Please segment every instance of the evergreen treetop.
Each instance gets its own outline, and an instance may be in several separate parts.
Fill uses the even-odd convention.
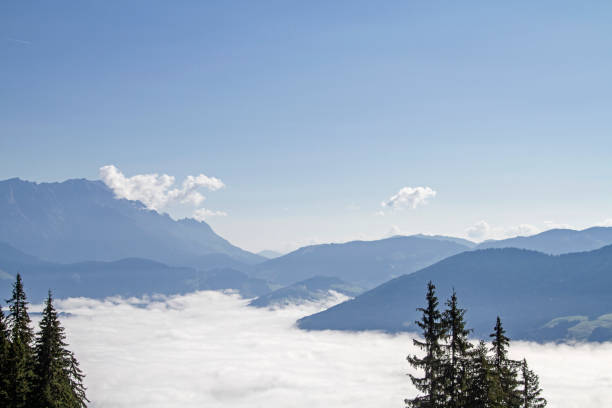
[[[451,298],[446,301],[447,308],[442,314],[442,325],[444,326],[446,335],[446,357],[444,363],[445,367],[444,374],[446,381],[445,387],[448,408],[456,408],[464,406],[465,395],[466,393],[470,350],[473,346],[469,341],[468,337],[471,330],[466,328],[466,323],[464,318],[465,310],[458,307],[458,302],[456,293],[454,289]]]
[[[51,292],[49,291],[40,325],[40,329],[36,338],[36,367],[35,371],[37,376],[35,388],[36,400],[36,406],[43,408],[49,407],[56,408],[80,408],[86,406],[85,389],[82,382],[83,375],[74,356],[66,347],[64,329],[60,323],[54,306]]]
[[[25,345],[30,346],[34,336],[30,318],[27,310],[28,304],[22,281],[20,274],[17,274],[15,283],[13,285],[12,297],[7,300],[9,307],[8,323],[11,334],[11,340],[13,343],[20,342]]]
[[[520,405],[520,394],[518,390],[517,368],[519,364],[517,361],[511,360],[507,357],[510,340],[505,334],[505,330],[502,326],[500,317],[498,315],[493,333],[489,336],[493,338],[491,350],[493,353],[493,371],[499,381],[500,391],[496,396],[496,402],[500,407],[509,408],[518,408]]]
[[[435,286],[429,281],[426,294],[427,307],[416,309],[422,313],[422,318],[414,323],[423,331],[423,341],[416,339],[412,340],[414,345],[425,351],[425,355],[422,359],[415,355],[408,356],[407,359],[412,367],[423,370],[424,376],[420,378],[410,374],[411,382],[423,395],[405,401],[408,407],[419,408],[423,407],[432,408],[444,407],[445,402],[444,391],[444,376],[442,360],[443,352],[442,341],[445,335],[445,328],[441,321],[441,314],[438,308],[438,300],[435,293]]]

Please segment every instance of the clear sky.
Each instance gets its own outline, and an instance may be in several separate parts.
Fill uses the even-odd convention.
[[[540,230],[560,223],[582,228],[612,219],[612,3],[605,1],[470,2],[430,1],[284,1],[91,1],[55,2],[5,1],[0,4],[0,179],[16,177],[34,181],[59,181],[71,178],[100,179],[100,167],[113,164],[126,178],[141,174],[169,174],[180,184],[186,176],[203,174],[221,180],[225,187],[201,191],[207,197],[202,206],[218,215],[205,218],[218,233],[248,250],[288,250],[307,243],[379,238],[393,233],[440,233],[484,239]],[[427,187],[436,192],[423,202],[380,206],[405,187]],[[191,215],[192,207],[169,205],[165,210],[178,217]]]

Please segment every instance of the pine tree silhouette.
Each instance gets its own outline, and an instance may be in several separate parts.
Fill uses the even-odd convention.
[[[458,302],[456,293],[454,290],[450,299],[446,302],[447,308],[444,312],[442,318],[442,323],[445,328],[447,344],[445,347],[446,351],[446,357],[444,363],[445,393],[447,399],[446,406],[449,408],[461,408],[465,406],[466,402],[467,383],[470,360],[470,352],[472,345],[469,341],[468,337],[471,330],[466,328],[466,323],[464,318],[465,310],[458,307]]]
[[[424,372],[424,376],[420,378],[410,374],[410,378],[414,386],[423,394],[412,399],[406,399],[405,402],[408,407],[421,408],[441,408],[445,406],[443,359],[444,353],[441,343],[445,335],[444,327],[441,321],[441,315],[438,309],[438,300],[435,294],[435,286],[429,281],[427,288],[427,307],[416,309],[422,313],[422,319],[415,322],[423,332],[424,341],[413,340],[414,345],[425,351],[425,356],[420,358],[414,354],[406,357],[410,365]]]
[[[35,368],[36,382],[34,389],[36,397],[36,406],[41,408],[52,407],[80,408],[86,406],[85,389],[83,385],[83,375],[78,367],[78,363],[73,355],[66,347],[64,330],[60,323],[54,306],[51,292],[49,291],[40,325],[40,330],[37,336],[35,349],[36,355],[36,364]]]
[[[28,304],[20,274],[17,274],[12,293],[12,298],[6,301],[9,303],[9,314],[7,319],[10,335],[10,341],[8,365],[9,379],[8,391],[9,407],[14,408],[25,408],[30,406],[29,401],[31,395],[34,378],[33,367],[34,363],[32,345],[34,335],[31,326],[31,321],[27,310]]]
[[[493,338],[491,350],[493,353],[493,370],[498,379],[500,387],[500,391],[496,397],[496,402],[500,407],[509,408],[516,408],[520,407],[520,395],[517,389],[518,383],[517,374],[517,368],[519,364],[517,361],[511,360],[507,357],[510,340],[505,334],[505,330],[502,326],[500,317],[498,315],[494,329],[490,337]]]

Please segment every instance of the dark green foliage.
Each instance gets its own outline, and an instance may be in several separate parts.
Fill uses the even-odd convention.
[[[456,292],[454,290],[451,297],[446,303],[447,307],[443,314],[442,321],[447,335],[446,339],[447,343],[445,347],[446,351],[446,357],[444,363],[445,392],[447,400],[446,406],[449,408],[457,408],[464,407],[466,394],[469,365],[469,356],[472,345],[468,339],[470,330],[466,328],[466,324],[464,318],[465,310],[458,307]]]
[[[526,361],[520,362],[508,359],[509,340],[498,316],[492,335],[491,349],[487,349],[486,343],[482,340],[475,349],[468,339],[471,330],[466,328],[465,310],[458,307],[457,295],[454,291],[446,304],[447,308],[441,315],[437,308],[438,302],[435,292],[435,286],[429,281],[427,288],[427,307],[418,309],[422,314],[422,320],[415,322],[423,332],[424,341],[413,340],[414,344],[426,353],[424,357],[408,356],[409,363],[414,367],[423,371],[424,375],[422,379],[410,374],[411,381],[420,393],[416,398],[404,400],[408,407],[445,408],[545,408],[546,400],[542,398],[537,375],[528,369]],[[519,367],[522,374],[519,382]]]
[[[50,291],[40,324],[40,330],[35,339],[27,309],[28,304],[20,275],[17,275],[9,305],[9,316],[5,319],[0,307],[0,407],[5,408],[85,408],[87,401],[83,384],[83,374],[74,355],[66,348],[64,330],[61,326],[54,308]]]
[[[491,350],[493,353],[493,371],[499,382],[500,387],[500,391],[497,395],[497,403],[501,406],[507,408],[520,407],[520,394],[518,390],[517,370],[519,362],[511,360],[507,357],[510,340],[505,334],[505,331],[498,315],[494,329],[490,336],[493,340]]]
[[[488,356],[486,342],[480,341],[476,349],[472,351],[469,366],[465,404],[465,408],[496,408],[500,406],[496,404],[496,397],[500,392],[500,388],[498,378],[494,375],[490,358]]]
[[[435,286],[429,281],[426,298],[427,302],[427,307],[418,309],[422,314],[422,319],[415,322],[423,332],[424,341],[413,339],[414,345],[425,351],[425,355],[422,359],[415,355],[408,356],[407,359],[412,367],[424,370],[424,377],[419,378],[411,374],[410,377],[413,384],[420,392],[424,394],[413,399],[406,399],[405,402],[408,407],[423,408],[441,408],[445,406],[444,383],[444,372],[443,357],[444,353],[442,342],[445,335],[445,328],[441,321],[441,314],[438,309],[438,300],[435,294]]]
[[[547,401],[541,397],[542,390],[540,389],[538,376],[528,367],[527,361],[524,358],[521,364],[521,371],[522,377],[521,382],[522,390],[521,388],[522,401],[521,408],[543,408],[547,405]]]
[[[15,283],[13,285],[13,290],[11,299],[7,300],[10,312],[8,318],[8,323],[10,328],[11,340],[13,343],[18,341],[24,344],[31,345],[34,335],[31,326],[31,321],[27,310],[28,304],[26,296],[20,274],[17,274]]]
[[[35,406],[42,408],[80,408],[86,406],[85,390],[82,381],[83,375],[78,367],[78,363],[71,352],[67,350],[66,346],[64,330],[57,317],[57,313],[53,305],[51,292],[49,292],[40,326],[40,330],[37,336],[35,349],[36,353],[36,364],[35,368],[36,380],[34,388],[36,399]]]
[[[14,408],[29,407],[29,401],[34,375],[33,371],[34,361],[32,343],[34,334],[31,325],[31,321],[27,311],[28,303],[19,273],[13,286],[12,298],[8,300],[9,306],[8,324],[10,341],[8,364],[8,392],[9,406]]]

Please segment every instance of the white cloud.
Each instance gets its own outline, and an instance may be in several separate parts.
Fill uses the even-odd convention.
[[[611,227],[612,227],[612,218],[608,218],[610,219],[607,219],[596,225],[600,226]]]
[[[484,239],[488,236],[491,229],[490,225],[486,221],[482,220],[467,228],[466,232],[469,237],[477,240]]]
[[[202,174],[195,176],[188,175],[179,188],[174,187],[175,183],[175,178],[166,174],[143,174],[127,177],[114,165],[108,165],[100,168],[99,173],[102,180],[114,193],[117,198],[141,201],[147,208],[159,211],[172,204],[176,203],[194,206],[198,206],[205,200],[205,196],[197,190],[203,188],[213,191],[223,188],[224,184],[220,179]],[[201,208],[194,211],[195,219],[203,219],[202,216],[227,215],[221,211],[212,211]]]
[[[481,220],[465,230],[468,237],[475,240],[494,239],[504,239],[519,236],[528,236],[536,234],[540,232],[539,228],[530,224],[521,224],[509,227],[497,226],[492,226],[485,221]]]
[[[195,210],[192,217],[193,218],[199,221],[204,221],[208,218],[216,216],[227,216],[227,213],[223,211],[215,211],[204,208],[200,208],[200,209]]]
[[[414,209],[418,206],[427,204],[428,200],[436,196],[436,191],[435,191],[429,187],[404,187],[398,192],[387,200],[381,203],[381,206],[396,209],[409,208]]]
[[[311,305],[271,311],[246,307],[244,301],[236,296],[213,292],[201,292],[167,299],[123,301],[119,299],[100,301],[82,298],[56,301],[58,309],[73,314],[62,319],[70,344],[87,375],[88,396],[95,408],[220,407],[228,408],[259,407],[361,407],[401,407],[405,398],[416,394],[406,373],[414,373],[405,360],[407,354],[421,353],[413,346],[411,334],[386,335],[376,332],[304,332],[294,328],[295,319],[319,310]],[[511,357],[517,359],[525,357],[539,376],[550,406],[560,408],[597,408],[612,405],[612,376],[608,375],[612,360],[612,343],[563,345],[518,342],[511,345]]]
[[[509,237],[522,236],[528,236],[536,234],[540,232],[538,228],[532,225],[528,224],[520,224],[520,225],[508,228],[504,232],[505,236]]]

